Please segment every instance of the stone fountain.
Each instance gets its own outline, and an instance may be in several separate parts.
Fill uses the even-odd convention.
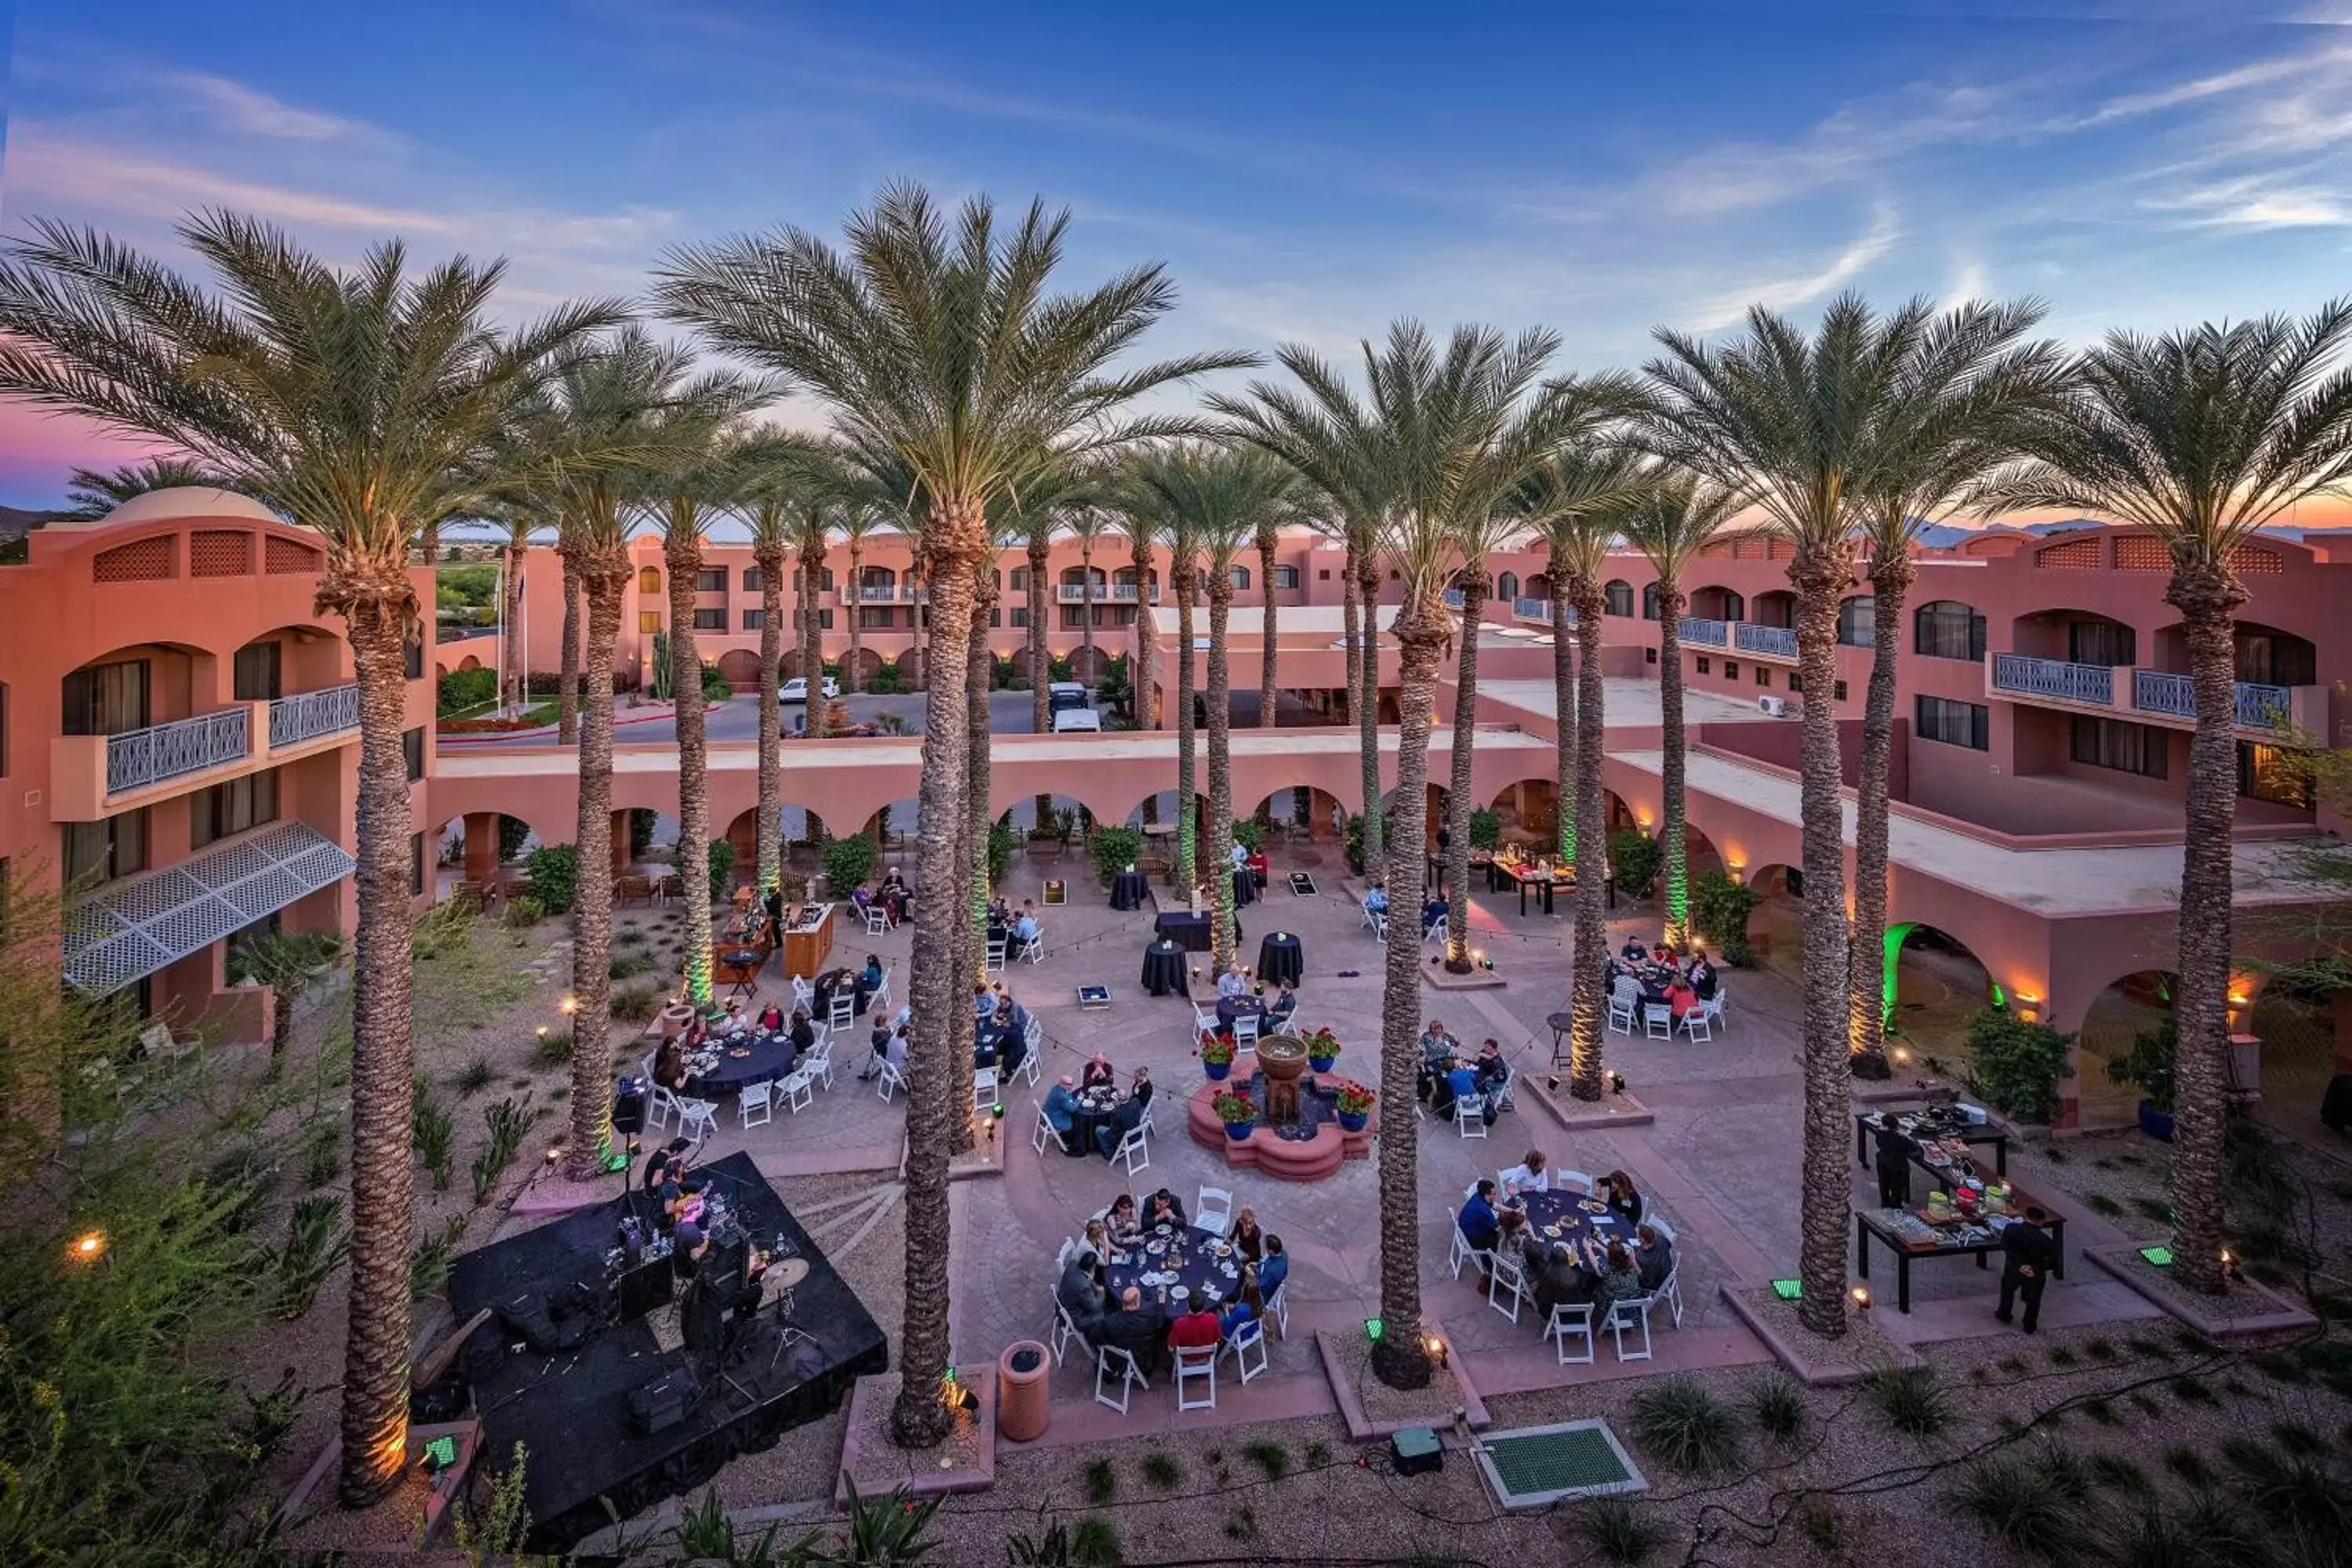
[[[1336,1115],[1337,1090],[1310,1073],[1307,1041],[1292,1035],[1261,1037],[1254,1053],[1238,1058],[1229,1080],[1208,1082],[1192,1095],[1187,1109],[1188,1129],[1197,1144],[1222,1152],[1229,1164],[1280,1180],[1314,1181],[1335,1175],[1346,1160],[1367,1157],[1373,1137],[1369,1127],[1350,1133],[1339,1125]],[[1228,1136],[1213,1102],[1222,1090],[1253,1100],[1259,1114],[1255,1130],[1238,1141]]]
[[[1265,1086],[1264,1121],[1272,1125],[1281,1127],[1297,1126],[1302,1121],[1299,1100],[1299,1080],[1308,1066],[1307,1043],[1296,1037],[1284,1035],[1262,1037],[1257,1044],[1256,1052],[1259,1071]]]

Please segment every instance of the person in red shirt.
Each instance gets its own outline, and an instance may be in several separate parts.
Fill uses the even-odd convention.
[[[1172,1323],[1167,1338],[1171,1352],[1215,1347],[1222,1342],[1222,1326],[1217,1314],[1198,1303],[1188,1289],[1180,1288],[1176,1303],[1184,1309]]]

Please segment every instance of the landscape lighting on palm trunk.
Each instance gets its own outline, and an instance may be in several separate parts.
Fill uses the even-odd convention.
[[[1853,1307],[1861,1310],[1866,1310],[1871,1307],[1872,1301],[1870,1289],[1866,1285],[1857,1284],[1850,1289],[1849,1297]]]
[[[107,1238],[103,1231],[92,1230],[82,1235],[70,1243],[68,1249],[68,1257],[70,1261],[82,1264],[93,1263],[104,1256],[107,1247]]]

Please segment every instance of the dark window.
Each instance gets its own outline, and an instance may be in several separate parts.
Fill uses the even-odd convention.
[[[405,679],[412,680],[422,679],[424,672],[424,645],[420,636],[411,635],[404,645],[404,676]]]
[[[1003,626],[1002,606],[992,605],[989,614],[989,625],[992,629],[999,629]]]
[[[1659,650],[1654,646],[1643,647],[1644,664],[1649,665],[1656,665],[1659,661]]]
[[[1759,665],[1754,668],[1754,681],[1757,686],[1768,688],[1771,685],[1771,674],[1769,667]]]
[[[1252,575],[1250,570],[1245,566],[1235,564],[1231,567],[1229,574],[1232,586],[1238,590],[1247,590],[1251,587]]]
[[[1844,701],[1847,697],[1847,683],[1842,679],[1833,682],[1833,701]]]
[[[422,897],[425,889],[425,871],[426,862],[424,833],[412,835],[410,860],[410,885],[412,897]]]
[[[1794,668],[1788,672],[1787,689],[1793,693],[1801,693],[1803,689],[1801,673]],[[1843,697],[1843,682],[1838,682],[1838,696]]]
[[[421,727],[404,731],[402,743],[407,778],[410,783],[418,782],[425,774],[425,731]]]
[[[1318,569],[1318,580],[1325,581],[1329,580],[1331,574],[1328,568]]]
[[[1731,590],[1718,590],[1720,604],[1719,618],[1727,622],[1739,622],[1746,618],[1747,609],[1744,596]]]
[[[1695,658],[1696,673],[1702,675],[1711,674],[1712,667],[1710,657],[1702,655]]]
[[[1028,585],[1028,571],[1026,567],[1014,567],[1011,574],[1010,589],[1013,592],[1025,592]]]
[[[743,570],[741,576],[741,586],[745,593],[760,593],[762,588],[761,570],[756,566]]]
[[[200,791],[191,802],[191,847],[198,849],[216,840],[276,819],[278,815],[278,770],[271,769],[249,774]]]
[[[1869,647],[1874,643],[1874,598],[1866,595],[1844,598],[1840,604],[1836,637],[1839,643],[1848,646]]]
[[[862,606],[859,612],[859,625],[862,629],[890,629],[894,625],[892,609],[881,606]]]
[[[1622,579],[1612,579],[1604,586],[1604,613],[1610,616],[1629,617],[1633,614],[1633,594],[1630,583]],[[1654,584],[1651,584],[1649,598],[1654,600]],[[1648,618],[1655,618],[1654,614]]]
[[[1010,611],[1010,625],[1015,628],[1026,628],[1029,625],[1027,605],[1023,605],[1013,606]]]
[[[1921,739],[1981,751],[1989,750],[1989,709],[1984,705],[1919,695],[1916,700],[1915,729]]]
[[[2315,650],[2308,641],[2289,636],[2251,632],[2241,628],[2237,635],[2235,679],[2247,682],[2293,687],[2316,684]]]
[[[702,594],[724,593],[728,586],[728,574],[724,568],[702,568],[697,572],[696,592]]]
[[[828,593],[835,591],[836,585],[835,572],[829,567],[820,570],[820,591]]]
[[[1724,667],[1724,676],[1727,679],[1736,681],[1738,678],[1739,672],[1739,664],[1735,660],[1726,660]]]
[[[723,608],[698,608],[693,615],[693,630],[724,631],[726,624],[726,617]]]
[[[67,735],[110,735],[149,726],[149,662],[142,658],[108,662],[76,670],[64,677],[62,730]]]
[[[233,672],[235,699],[241,701],[274,700],[281,697],[281,644],[269,642],[251,645],[238,650],[235,657]]]
[[[765,623],[765,609],[747,609],[741,612],[740,627],[743,632],[756,632],[763,629]]]
[[[1298,568],[1291,565],[1277,565],[1273,569],[1272,584],[1277,590],[1297,590],[1299,586]],[[1327,571],[1323,575],[1328,578],[1328,574]]]
[[[2122,721],[2077,714],[2072,718],[2071,758],[2075,763],[2160,779],[2167,776],[2168,732],[2158,728]]]
[[[2240,740],[2238,743],[2238,793],[2246,798],[2304,809],[2313,805],[2310,778],[2305,771],[2294,765],[2284,748]]]
[[[821,630],[831,631],[835,625],[835,610],[831,607],[821,607],[819,611],[819,626]]]
[[[68,884],[90,878],[102,881],[128,876],[144,869],[147,864],[147,815],[144,807],[93,822],[68,823],[64,835],[64,873]]]
[[[2068,658],[2072,662],[2109,667],[2127,667],[2136,663],[2136,637],[2133,627],[2111,621],[2080,621],[2068,624]]]
[[[1922,605],[1915,615],[1915,651],[1919,655],[1981,662],[1986,649],[1986,621],[1968,605],[1953,601],[1937,601]]]
[[[1516,573],[1505,572],[1498,574],[1496,580],[1495,594],[1496,597],[1507,603],[1516,600],[1518,596],[1519,583]]]
[[[1060,628],[1064,630],[1082,630],[1087,625],[1087,608],[1080,606],[1065,605],[1061,607]]]
[[[1660,617],[1658,585],[1654,583],[1644,584],[1642,591],[1641,610],[1642,618],[1651,621],[1658,621]]]

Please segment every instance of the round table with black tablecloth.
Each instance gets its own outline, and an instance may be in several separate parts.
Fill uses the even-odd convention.
[[[1245,866],[1234,868],[1231,877],[1235,908],[1244,907],[1253,903],[1256,896],[1255,879]]]
[[[1155,935],[1171,941],[1187,952],[1204,952],[1211,951],[1213,943],[1213,915],[1205,913],[1199,914],[1180,910],[1162,910],[1155,919]]]
[[[1630,1248],[1636,1243],[1634,1226],[1609,1209],[1598,1196],[1589,1197],[1565,1191],[1520,1193],[1519,1200],[1525,1206],[1531,1233],[1544,1242],[1565,1241],[1582,1258],[1582,1243],[1588,1236],[1605,1247],[1612,1240],[1621,1241]]]
[[[729,984],[731,995],[751,995],[755,992],[758,975],[767,954],[758,948],[723,948],[718,955],[719,973],[714,977]]]
[[[1297,985],[1303,977],[1303,948],[1297,933],[1277,931],[1269,933],[1262,940],[1257,966],[1258,978],[1268,986],[1283,984]]]
[[[852,985],[854,1001],[853,1012],[862,1017],[867,1009],[869,989],[864,979],[864,970],[842,966],[828,971],[814,982],[814,1004],[811,1016],[817,1021],[828,1021],[833,995],[845,982]]]
[[[1145,1231],[1140,1244],[1122,1251],[1116,1248],[1106,1266],[1106,1284],[1114,1300],[1129,1285],[1139,1288],[1147,1303],[1161,1301],[1160,1290],[1181,1284],[1195,1292],[1196,1301],[1221,1310],[1239,1290],[1239,1273],[1244,1260],[1237,1251],[1219,1257],[1212,1249],[1212,1244],[1223,1244],[1223,1238],[1198,1226],[1164,1226]]]
[[[1007,1040],[1024,1041],[1031,1016],[1016,1004],[1009,1022],[1000,1026],[992,1016],[977,1020],[975,1026],[976,1067],[998,1067],[1008,1074],[1011,1069],[1003,1060],[1002,1048]]]
[[[1140,983],[1149,994],[1155,996],[1186,994],[1186,951],[1173,941],[1163,938],[1150,943],[1145,951]]]
[[[1079,1090],[1071,1131],[1065,1135],[1067,1153],[1073,1157],[1084,1157],[1098,1152],[1095,1133],[1099,1128],[1111,1125],[1123,1099],[1115,1089]]]
[[[716,1064],[708,1071],[687,1080],[682,1092],[689,1098],[709,1099],[737,1092],[758,1083],[776,1081],[790,1074],[795,1062],[790,1037],[782,1035],[751,1035],[734,1037],[730,1045],[722,1046]],[[749,1054],[739,1058],[728,1053],[734,1048],[745,1049]]]
[[[1110,891],[1110,906],[1117,910],[1132,910],[1142,908],[1149,896],[1149,882],[1145,874],[1137,870],[1127,870],[1118,873],[1113,879]]]
[[[1216,1012],[1222,1031],[1230,1035],[1237,1018],[1245,1015],[1257,1017],[1263,1022],[1267,1006],[1262,998],[1244,994],[1232,997],[1221,997],[1216,1005]]]

